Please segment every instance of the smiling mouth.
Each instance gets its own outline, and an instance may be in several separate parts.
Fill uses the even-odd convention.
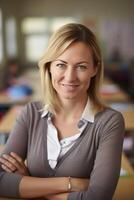
[[[61,84],[63,87],[70,91],[72,91],[78,87],[80,85],[76,84]]]
[[[69,87],[78,87],[80,85],[76,84],[63,84],[65,83],[61,84],[62,86]]]

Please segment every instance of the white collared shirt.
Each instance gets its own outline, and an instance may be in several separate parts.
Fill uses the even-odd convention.
[[[74,135],[63,139],[59,141],[58,137],[58,133],[56,128],[53,124],[51,118],[52,118],[52,114],[48,115],[47,126],[48,124],[47,135],[47,146],[48,160],[49,164],[53,170],[56,167],[58,159],[60,158],[72,147],[83,132],[89,122],[94,122],[94,118],[95,114],[92,109],[91,106],[89,99],[88,99],[87,103],[80,119],[78,123],[78,133]],[[41,116],[41,117],[45,117],[48,113],[47,107],[46,105],[46,110],[44,110]]]

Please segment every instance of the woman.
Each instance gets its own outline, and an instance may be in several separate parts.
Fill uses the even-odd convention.
[[[60,28],[51,38],[46,51],[43,57],[39,63],[43,95],[43,102],[37,102],[29,103],[23,110],[17,121],[11,134],[1,157],[0,188],[2,188],[0,195],[5,196],[27,198],[39,198],[43,197],[49,200],[87,200],[91,199],[98,200],[108,200],[112,199],[117,183],[119,177],[124,128],[124,122],[121,113],[104,106],[100,100],[99,93],[99,87],[103,72],[103,65],[100,50],[94,35],[88,28],[80,24],[67,24]],[[22,161],[27,160],[27,168]],[[7,187],[9,191],[7,195]]]

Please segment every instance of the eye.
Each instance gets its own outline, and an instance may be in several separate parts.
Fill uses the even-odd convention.
[[[66,65],[63,63],[57,63],[56,65],[57,67],[63,69],[61,68],[65,68]]]
[[[85,65],[79,65],[78,64],[77,69],[81,71],[85,71],[88,67]]]

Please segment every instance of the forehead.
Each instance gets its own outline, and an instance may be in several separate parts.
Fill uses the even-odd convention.
[[[62,60],[66,59],[69,60],[67,59],[71,60],[69,59],[74,60],[84,60],[88,61],[92,59],[93,56],[91,55],[93,55],[92,50],[88,45],[83,42],[76,42],[72,44],[59,56],[58,57],[57,59],[62,59],[60,60],[64,59]]]

